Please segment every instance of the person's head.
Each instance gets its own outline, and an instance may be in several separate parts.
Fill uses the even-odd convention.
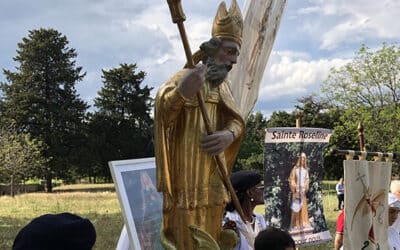
[[[227,12],[225,2],[222,2],[219,7],[213,23],[212,32],[212,38],[208,41],[203,43],[200,48],[203,53],[203,63],[207,65],[206,79],[212,84],[216,86],[222,83],[231,69],[233,64],[236,64],[242,40],[243,24],[243,20],[241,12],[235,0],[232,0],[230,9]]]
[[[48,214],[40,216],[34,219],[19,231],[14,241],[12,250],[40,249],[41,250],[51,250],[55,249],[74,250],[78,249],[83,250],[91,250],[96,240],[96,233],[93,224],[87,219],[82,218],[76,215],[68,213],[63,213],[59,214]]]
[[[254,206],[259,205],[264,203],[263,196],[264,185],[262,183],[262,176],[255,171],[247,170],[241,170],[232,174],[230,177],[231,182],[239,201],[242,205],[246,203]],[[232,211],[235,209],[232,202],[227,205],[227,211]]]
[[[342,185],[344,183],[344,179],[342,178],[340,178],[339,181]]]
[[[295,250],[295,242],[287,231],[282,230],[278,228],[271,227],[262,231],[261,230],[257,236],[256,235],[254,246],[254,250],[262,250],[266,249],[271,250]]]
[[[388,223],[390,227],[396,220],[400,211],[400,200],[398,200],[396,196],[391,193],[389,193],[388,200],[389,209],[388,214]]]
[[[303,152],[302,152],[296,163],[296,167],[300,167],[307,168],[307,157],[305,153]]]
[[[400,180],[392,180],[390,186],[390,192],[395,195],[398,200],[400,200]]]

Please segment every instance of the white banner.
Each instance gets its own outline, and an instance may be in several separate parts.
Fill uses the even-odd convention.
[[[345,218],[344,241],[344,250],[363,249],[389,249],[387,232],[388,230],[388,195],[391,176],[391,171],[392,163],[379,161],[351,160],[344,160],[345,194]]]
[[[241,112],[243,117],[246,118],[253,108],[257,100],[258,96],[259,88],[268,59],[274,43],[286,2],[286,0],[247,0],[245,3],[244,13],[243,34],[243,40],[237,64],[234,65],[228,76],[230,81],[230,87],[235,101]]]

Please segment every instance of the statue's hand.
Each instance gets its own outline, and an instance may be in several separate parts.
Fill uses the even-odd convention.
[[[223,130],[221,131],[217,131],[210,135],[206,135],[202,138],[201,143],[202,150],[211,154],[212,155],[216,155],[222,152],[234,141],[234,137],[231,131],[227,130]]]
[[[194,96],[201,88],[203,85],[205,81],[205,75],[207,67],[202,64],[198,64],[195,68],[187,70],[187,71],[184,75],[179,83],[177,88],[179,92],[182,96],[186,98],[190,98]]]

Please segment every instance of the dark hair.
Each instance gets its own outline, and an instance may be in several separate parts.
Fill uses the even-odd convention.
[[[295,243],[291,236],[288,232],[278,228],[270,227],[260,232],[259,233],[255,239],[254,248],[254,250],[262,250],[266,249],[271,250],[285,250],[285,248],[290,247],[296,248],[295,247]]]
[[[247,170],[241,170],[232,174],[230,177],[231,182],[236,194],[239,201],[242,204],[243,201],[247,190],[255,186],[261,182],[262,180],[262,176],[256,172],[255,171]],[[226,210],[231,212],[235,210],[235,207],[232,201],[226,206]]]
[[[19,231],[14,241],[12,249],[17,250],[35,249],[46,250],[62,249],[65,250],[91,250],[96,240],[96,233],[93,224],[87,219],[82,218],[79,216],[69,213],[62,213],[60,214],[48,214],[40,216],[34,219]]]

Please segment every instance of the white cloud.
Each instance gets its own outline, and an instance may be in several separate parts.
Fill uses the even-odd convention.
[[[328,59],[320,59],[316,60],[310,59],[299,58],[296,52],[293,54],[289,51],[282,52],[284,53],[272,51],[269,66],[267,67],[260,87],[259,100],[264,101],[278,100],[285,96],[289,96],[298,98],[319,89],[319,85],[325,80],[329,73],[329,70],[333,67],[339,67],[349,62],[349,60],[340,58]]]
[[[64,1],[40,0],[33,1],[15,0],[0,0],[0,44],[0,68],[13,69],[14,65],[12,58],[16,55],[17,43],[28,34],[28,30],[40,28],[54,28],[67,36],[71,48],[75,48],[78,54],[77,65],[83,67],[83,71],[88,72],[82,83],[77,84],[77,88],[82,97],[90,103],[102,85],[101,78],[101,69],[108,69],[118,67],[119,63],[137,63],[138,69],[147,72],[144,84],[154,87],[153,96],[161,84],[182,67],[185,61],[185,56],[177,27],[172,22],[166,1],[152,0],[107,0],[85,1],[76,0]],[[347,62],[346,58],[352,57],[360,44],[365,42],[370,47],[374,47],[387,38],[400,39],[400,26],[394,23],[400,12],[400,1],[394,0],[373,1],[369,0],[321,0],[299,1],[288,1],[272,54],[267,67],[260,91],[258,109],[270,113],[274,110],[289,110],[295,103],[294,99],[318,89],[319,84],[326,78],[329,68]],[[221,0],[192,0],[181,2],[187,18],[185,26],[193,53],[201,43],[210,37],[211,24],[217,7]],[[373,44],[366,42],[373,39],[380,42]],[[238,0],[239,5],[243,7],[245,0]],[[0,74],[0,81],[4,81],[4,76]],[[226,0],[228,7],[232,0]]]
[[[339,44],[343,42],[358,43],[362,43],[363,39],[368,36],[374,32],[372,28],[368,27],[369,19],[365,18],[360,20],[350,20],[346,22],[341,23],[337,25],[331,30],[322,35],[322,42],[320,46],[321,49],[335,49]]]
[[[310,5],[299,9],[295,12],[300,16],[305,18],[303,29],[316,39],[320,39],[320,49],[326,49],[331,50],[347,44],[358,44],[365,43],[371,39],[380,39],[384,41],[400,38],[400,26],[393,23],[398,18],[400,11],[400,1],[396,0],[386,0],[382,1],[370,0],[354,0],[350,1],[340,0],[313,0]]]

